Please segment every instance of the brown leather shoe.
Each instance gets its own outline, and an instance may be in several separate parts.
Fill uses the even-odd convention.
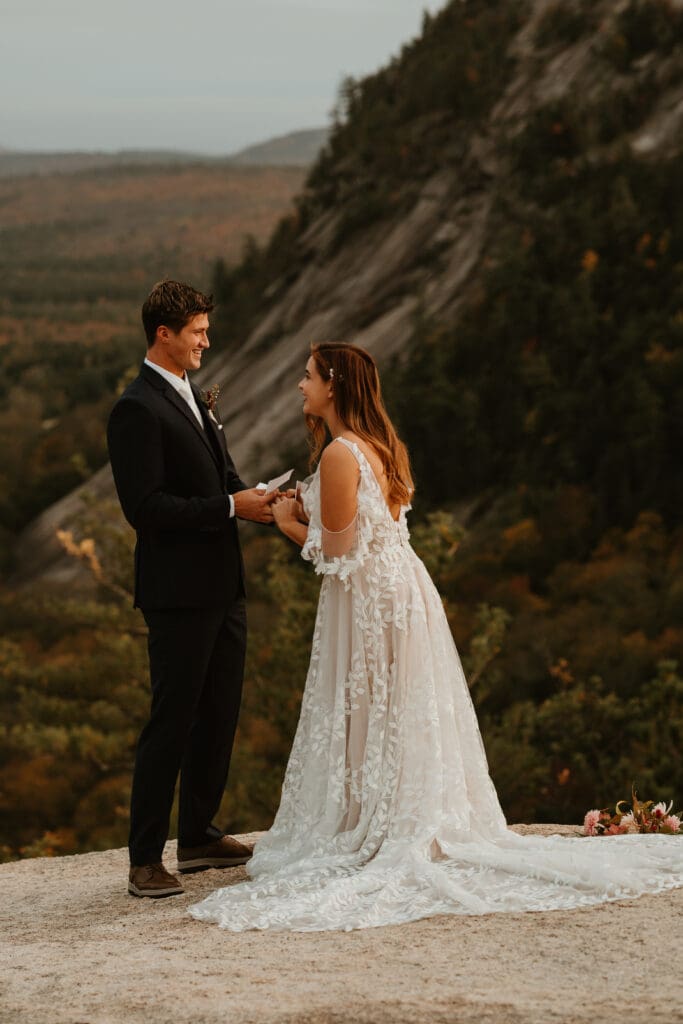
[[[225,868],[244,864],[252,857],[252,851],[232,837],[225,835],[219,839],[199,847],[187,848],[178,846],[177,854],[178,862],[178,870],[183,873],[188,873],[213,868]]]
[[[184,893],[184,889],[176,877],[169,873],[161,863],[141,866],[131,866],[129,874],[128,891],[135,896],[142,897],[160,898]]]

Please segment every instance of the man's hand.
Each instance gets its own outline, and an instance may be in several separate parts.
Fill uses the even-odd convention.
[[[278,496],[278,491],[267,494],[262,490],[255,488],[235,492],[233,496],[235,515],[240,518],[261,523],[271,523],[273,519],[272,505]]]

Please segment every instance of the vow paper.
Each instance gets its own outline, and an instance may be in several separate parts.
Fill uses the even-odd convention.
[[[293,473],[293,469],[290,470],[275,478],[269,480],[267,484],[260,482],[256,485],[256,489],[261,490],[265,490],[266,494],[271,493],[285,483]]]

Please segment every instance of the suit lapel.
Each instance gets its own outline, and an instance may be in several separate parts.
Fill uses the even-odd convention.
[[[210,453],[214,461],[218,462],[216,454],[205,429],[203,430],[196,418],[192,410],[188,404],[171,385],[168,385],[164,392],[166,399],[184,416]]]
[[[186,419],[212,456],[223,477],[227,461],[223,453],[224,447],[220,440],[219,432],[209,416],[197,388],[190,381],[190,384],[205,425],[205,430],[201,427],[188,403],[183,399],[173,386],[158,373],[150,368],[147,364],[143,363],[141,370],[141,375],[156,388],[162,391],[165,397]]]

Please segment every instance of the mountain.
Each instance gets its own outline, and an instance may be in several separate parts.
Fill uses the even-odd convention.
[[[675,291],[650,273],[658,259],[673,276],[680,239],[665,228],[683,177],[677,170],[683,136],[683,15],[678,0],[530,2],[503,6],[488,0],[457,1],[425,19],[423,33],[378,74],[344,84],[337,123],[298,200],[295,213],[283,219],[266,247],[255,247],[241,265],[220,268],[214,284],[223,304],[217,327],[226,351],[207,362],[197,382],[221,385],[221,410],[234,457],[247,480],[280,468],[285,453],[301,447],[302,425],[295,386],[311,340],[342,338],[367,347],[384,365],[413,358],[416,350],[441,358],[438,337],[448,336],[467,363],[456,370],[478,390],[465,393],[469,413],[450,392],[440,420],[433,408],[417,422],[407,409],[404,429],[420,462],[440,441],[422,434],[432,420],[450,431],[469,473],[434,462],[422,470],[423,492],[454,471],[460,497],[473,497],[516,467],[528,447],[528,463],[545,459],[538,472],[552,475],[559,463],[595,459],[595,413],[606,405],[604,396],[573,406],[561,437],[573,444],[571,415],[585,424],[581,451],[554,452],[552,417],[563,397],[546,397],[540,413],[531,391],[555,372],[566,376],[551,386],[572,388],[572,361],[583,359],[580,333],[555,341],[569,369],[553,369],[542,351],[543,303],[553,326],[570,327],[586,289],[618,280],[608,267],[623,255],[618,238],[603,240],[594,232],[598,216],[609,208],[635,250],[633,273],[641,289],[626,287],[625,296],[675,318]],[[51,537],[56,523],[68,523],[79,496],[74,493],[47,511],[24,533],[18,550],[24,579],[67,570]],[[669,342],[651,324],[653,353],[634,356],[656,374],[659,360],[675,359]],[[546,296],[533,309],[515,307],[509,295],[522,299],[542,284]],[[112,494],[106,467],[93,480],[99,493]],[[668,446],[678,436],[674,421],[659,428]],[[627,437],[614,458],[627,459],[634,449]],[[620,471],[616,465],[594,472],[611,482]],[[553,307],[565,279],[567,309]],[[596,368],[594,378],[608,383],[613,370]],[[607,300],[601,323],[616,322]],[[669,510],[678,499],[671,487],[664,503]],[[567,482],[580,483],[580,472],[567,470]],[[427,386],[433,397],[440,381],[431,379]],[[515,323],[495,319],[502,309]],[[443,381],[454,372],[445,360]]]
[[[278,136],[225,156],[217,156],[178,150],[145,150],[129,149],[112,152],[82,151],[49,152],[17,151],[0,146],[0,179],[31,175],[72,174],[86,171],[140,167],[175,167],[187,165],[248,165],[264,167],[307,166],[313,163],[328,135],[327,129],[309,129]]]
[[[263,166],[307,166],[313,164],[329,135],[329,129],[317,128],[290,133],[270,139],[265,142],[244,148],[230,157],[231,163]]]

